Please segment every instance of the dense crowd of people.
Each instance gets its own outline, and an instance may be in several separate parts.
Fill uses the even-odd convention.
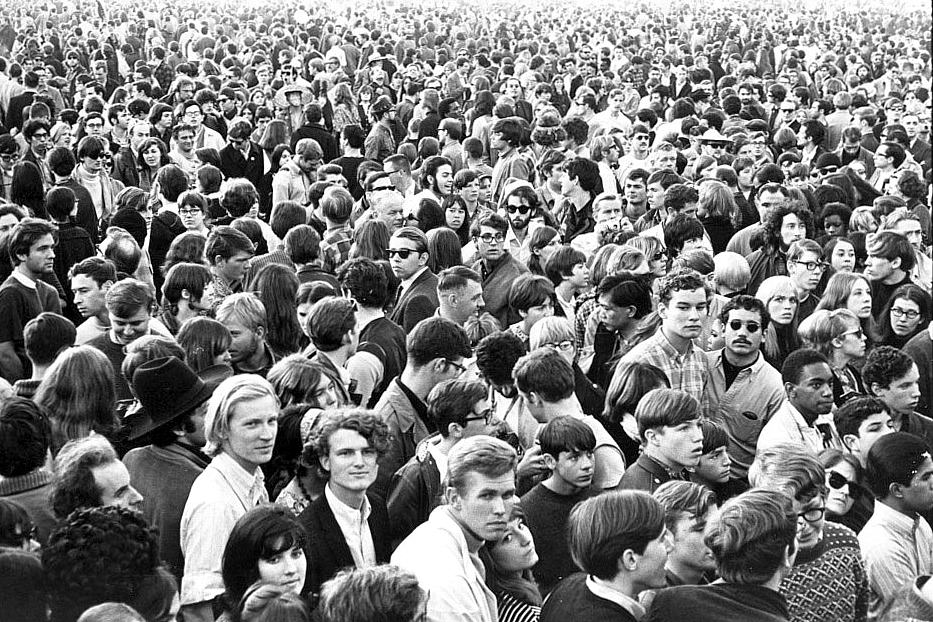
[[[0,617],[9,622],[337,622],[872,621],[933,620],[933,480],[931,188],[931,12],[897,7],[718,5],[425,4],[167,3],[14,0],[0,8]]]

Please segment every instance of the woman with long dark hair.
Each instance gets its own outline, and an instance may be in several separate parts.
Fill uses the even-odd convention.
[[[256,274],[249,289],[254,292],[263,304],[266,310],[267,319],[266,332],[266,342],[278,358],[298,352],[303,346],[303,333],[297,317],[297,295],[299,280],[294,271],[286,266],[272,263],[265,266]]]
[[[225,589],[226,620],[230,622],[241,622],[244,609],[250,609],[270,595],[285,593],[300,594],[304,586],[308,564],[305,550],[308,538],[304,529],[292,512],[286,508],[275,505],[263,505],[250,510],[237,521],[231,532],[224,550],[221,570]]]
[[[512,507],[506,531],[497,541],[487,543],[480,550],[480,555],[486,569],[486,584],[496,596],[500,622],[537,622],[543,600],[531,572],[532,567],[537,563],[538,558],[533,537],[525,521],[523,512],[519,504],[515,503]]]
[[[931,318],[931,296],[918,286],[911,284],[904,284],[895,290],[878,320],[875,335],[877,345],[887,345],[900,349],[913,337],[929,325]]]

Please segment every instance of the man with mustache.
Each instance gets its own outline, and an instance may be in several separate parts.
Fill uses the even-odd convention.
[[[733,478],[745,478],[755,457],[758,436],[765,425],[784,403],[785,395],[780,373],[761,356],[760,349],[769,320],[764,303],[753,296],[740,295],[731,299],[725,306],[720,315],[724,345],[722,349],[706,353],[710,367],[709,399],[711,415],[722,424],[729,437],[728,448]]]

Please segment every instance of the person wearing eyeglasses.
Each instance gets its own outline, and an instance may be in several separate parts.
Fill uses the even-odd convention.
[[[861,361],[865,354],[868,338],[858,317],[846,308],[831,311],[819,308],[805,321],[799,325],[799,333],[805,343],[824,354],[830,361],[834,377],[833,385],[834,403],[839,407],[854,394],[866,394],[867,392],[858,369],[853,365],[853,361]]]
[[[933,488],[929,485],[933,476],[933,462],[928,441],[908,433],[898,432],[880,438],[868,453],[867,465],[868,483],[876,498],[874,512],[858,536],[870,588],[869,620],[892,619],[885,616],[898,593],[920,576],[933,574],[933,530],[924,515],[928,516],[933,508]]]
[[[922,332],[928,327],[931,317],[931,296],[921,288],[912,284],[906,284],[899,287],[893,294],[881,315],[878,328],[877,340],[879,344],[892,346],[901,350],[916,335]]]
[[[711,370],[709,387],[710,411],[716,420],[721,422],[729,437],[728,448],[733,479],[745,479],[754,458],[759,435],[767,422],[777,413],[786,398],[780,373],[766,361],[761,352],[763,336],[769,320],[764,303],[749,295],[738,295],[728,301],[718,317],[722,325],[724,348],[706,353]]]
[[[853,531],[841,524],[826,521],[828,489],[826,485],[826,472],[816,455],[806,448],[785,442],[758,453],[750,472],[750,481],[755,488],[773,493],[782,493],[793,499],[793,509],[797,516],[797,538],[798,552],[790,571],[780,583],[779,591],[786,598],[791,619],[803,622],[820,622],[824,620],[853,621],[864,620],[868,609],[869,588],[863,564],[859,541]]]
[[[520,275],[528,272],[528,268],[510,253],[508,242],[509,223],[506,219],[496,213],[486,213],[471,225],[471,234],[480,259],[470,267],[483,277],[483,293],[487,312],[497,319],[501,327],[508,327],[521,319],[517,312],[511,310],[508,304],[508,295],[512,282]]]
[[[868,180],[871,186],[881,193],[886,193],[889,182],[896,178],[896,174],[907,159],[907,154],[903,147],[895,142],[885,141],[880,144],[874,155],[874,161],[875,170]]]
[[[804,239],[793,242],[787,250],[787,272],[790,278],[797,297],[798,304],[797,317],[799,323],[812,314],[820,301],[820,296],[816,293],[827,267],[823,260],[823,251],[819,244],[812,240]]]
[[[226,178],[246,178],[257,188],[263,188],[264,162],[262,150],[258,145],[250,140],[253,130],[252,125],[247,121],[242,119],[232,123],[227,135],[227,144],[219,151],[220,157],[220,168]]]
[[[426,399],[428,414],[437,431],[424,439],[417,446],[415,455],[393,474],[389,486],[387,502],[393,542],[398,543],[405,539],[417,526],[427,521],[430,514],[442,501],[442,485],[447,475],[447,456],[452,448],[463,439],[483,434],[492,435],[497,425],[494,413],[490,407],[488,391],[483,383],[476,380],[450,379],[442,382],[432,389]]]
[[[427,397],[431,390],[443,381],[460,377],[465,370],[464,359],[473,356],[469,338],[463,329],[452,321],[437,317],[432,317],[418,323],[408,335],[406,364],[402,373],[391,381],[374,408],[388,425],[391,435],[389,446],[379,461],[379,474],[373,490],[384,496],[388,490],[391,476],[416,454],[418,444],[437,429],[428,414]]]

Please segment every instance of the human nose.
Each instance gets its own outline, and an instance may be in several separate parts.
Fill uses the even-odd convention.
[[[144,498],[135,488],[131,486],[130,488],[131,494],[131,505],[135,507],[142,503]]]

